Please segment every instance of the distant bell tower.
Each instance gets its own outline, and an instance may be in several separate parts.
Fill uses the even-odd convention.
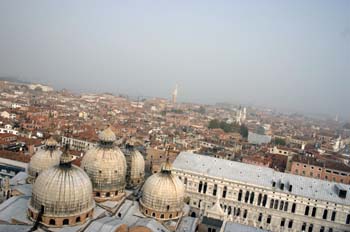
[[[173,89],[172,98],[172,103],[175,104],[176,104],[178,89],[178,85],[176,84],[174,91]]]

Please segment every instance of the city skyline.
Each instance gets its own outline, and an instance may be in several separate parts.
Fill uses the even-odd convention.
[[[297,1],[281,3],[270,1],[237,2],[221,1],[213,3],[196,1],[171,3],[160,2],[154,5],[146,3],[122,2],[112,2],[101,4],[90,2],[79,3],[63,2],[59,4],[42,1],[27,3],[15,1],[3,1],[1,10],[0,76],[13,76],[36,82],[42,82],[52,85],[56,88],[64,88],[81,92],[104,92],[121,93],[135,96],[168,97],[175,84],[179,84],[178,101],[207,103],[230,102],[247,105],[261,105],[281,109],[318,114],[339,115],[346,118],[350,117],[350,110],[346,105],[349,98],[350,72],[350,24],[349,11],[350,5],[349,1]]]

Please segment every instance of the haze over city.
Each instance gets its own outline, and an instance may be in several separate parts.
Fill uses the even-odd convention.
[[[348,100],[350,96],[350,1],[344,1],[138,1],[58,1],[28,1],[6,0],[0,2],[0,76],[12,76],[20,79],[50,84],[57,88],[64,88],[81,92],[104,92],[121,93],[136,96],[169,97],[175,85],[179,85],[178,100],[206,103],[225,102],[260,105],[311,113],[338,114],[349,119],[350,111]]]

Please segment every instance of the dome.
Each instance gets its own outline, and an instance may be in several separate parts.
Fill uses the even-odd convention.
[[[125,179],[126,175],[126,161],[124,155],[118,147],[114,146],[115,135],[110,128],[108,128],[100,133],[100,142],[98,146],[88,150],[84,157],[82,161],[81,166],[88,175],[92,183],[93,187],[93,191],[96,201],[115,200],[119,200],[125,193],[125,187],[126,183]]]
[[[143,157],[141,153],[137,150],[131,149],[133,150],[128,150],[125,154],[125,156],[127,164],[127,172],[126,176],[127,186],[130,188],[139,186],[143,181],[144,180],[145,170],[145,162]]]
[[[43,171],[36,180],[33,186],[32,193],[32,197],[29,203],[28,210],[29,217],[34,221],[38,218],[38,214],[41,219],[41,223],[50,227],[60,227],[64,225],[74,225],[84,223],[87,219],[92,217],[93,210],[95,205],[92,195],[92,185],[90,180],[86,173],[80,168],[71,164],[71,160],[72,160],[68,154],[62,155],[60,164]]]
[[[28,166],[28,181],[29,183],[33,183],[38,175],[43,171],[53,166],[58,165],[60,161],[61,151],[57,149],[57,143],[53,138],[49,138],[51,139],[46,140],[44,149],[40,149],[32,156]]]
[[[163,166],[161,172],[154,174],[148,178],[143,187],[142,197],[140,201],[140,209],[145,215],[153,217],[160,220],[166,220],[173,219],[181,217],[184,204],[184,194],[185,192],[183,184],[176,176],[171,173],[171,166],[167,161],[167,164]]]
[[[99,133],[98,137],[100,141],[107,142],[115,142],[116,140],[116,136],[114,132],[112,130],[110,126],[108,127],[101,132]]]

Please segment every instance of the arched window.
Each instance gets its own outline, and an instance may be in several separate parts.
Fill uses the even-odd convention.
[[[116,191],[115,194],[116,197],[118,195],[118,191]]]
[[[167,205],[167,209],[169,212],[170,206],[170,205]]]
[[[110,192],[107,192],[106,195],[106,197],[110,197]]]
[[[216,196],[217,192],[217,184],[214,184],[213,192],[213,196]]]
[[[336,215],[336,211],[333,211],[331,217],[331,221],[335,221]]]
[[[231,215],[232,211],[232,210],[231,206],[228,206],[228,215]]]
[[[201,193],[202,189],[203,184],[201,180],[199,183],[198,190],[199,193],[200,191]]]
[[[76,223],[80,222],[81,220],[81,218],[79,217],[76,218]]]
[[[242,197],[242,190],[239,190],[238,199],[238,201],[241,201]]]
[[[145,213],[148,214],[148,210],[146,208]]]
[[[187,177],[185,177],[184,180],[184,184],[187,185]]]
[[[316,212],[317,208],[315,207],[313,207],[311,216],[314,217],[316,216]]]
[[[172,218],[172,214],[170,214],[169,216],[170,220]]]
[[[100,197],[100,192],[96,192],[96,197]]]
[[[278,205],[279,201],[277,200],[275,200],[274,209],[278,209]]]
[[[280,204],[279,210],[283,210],[284,205],[284,201],[281,201]]]
[[[249,193],[250,195],[249,191],[246,191],[245,198],[245,203],[247,203],[249,199]]]
[[[306,206],[305,210],[304,215],[308,216],[309,212],[309,206]]]
[[[153,217],[155,217],[155,213],[153,211],[152,216]]]
[[[284,209],[284,211],[288,211],[288,202],[285,202]]]
[[[270,202],[270,208],[273,208],[274,203],[274,199],[271,199]]]
[[[248,213],[246,208],[245,210],[244,208],[243,218],[247,218],[247,213]]]
[[[262,198],[262,194],[260,193],[259,192],[257,205],[260,206],[261,204]]]
[[[346,220],[346,224],[350,224],[350,214],[348,214]]]
[[[203,193],[206,193],[207,189],[207,182],[205,182],[204,185],[203,189]]]
[[[295,213],[296,209],[296,203],[293,203],[291,211],[293,213]]]
[[[226,198],[227,191],[227,187],[225,185],[223,190],[222,197],[225,198]]]
[[[69,224],[69,220],[68,219],[64,219],[63,221],[63,225],[68,225]]]
[[[328,211],[327,209],[324,209],[323,215],[323,219],[327,219]]]
[[[250,204],[253,204],[254,200],[254,196],[255,194],[253,191],[250,196]]]
[[[263,203],[262,201],[263,207],[266,207],[267,201],[267,195],[265,194],[263,198]]]
[[[54,219],[50,219],[49,224],[51,225],[55,225],[56,224]]]
[[[163,219],[164,218],[164,214],[160,214],[162,215],[159,217]]]

